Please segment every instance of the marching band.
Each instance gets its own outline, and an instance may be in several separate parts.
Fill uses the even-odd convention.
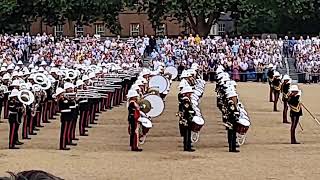
[[[243,105],[240,101],[236,89],[237,84],[235,81],[231,80],[229,74],[225,70],[223,66],[218,66],[216,71],[217,73],[217,82],[216,86],[217,100],[217,106],[222,113],[222,119],[227,131],[228,140],[229,148],[229,152],[241,152],[236,148],[244,144],[247,132],[251,124],[248,114]]]
[[[296,134],[296,129],[299,124],[302,130],[302,127],[299,121],[299,120],[302,115],[302,108],[303,104],[300,101],[300,97],[301,99],[302,92],[298,87],[297,85],[292,85],[292,80],[289,75],[285,74],[282,78],[282,75],[277,71],[275,71],[273,64],[270,64],[268,73],[270,89],[270,102],[273,102],[274,105],[273,108],[274,111],[277,111],[277,104],[279,99],[280,93],[282,93],[283,111],[283,123],[288,124],[290,124],[290,123],[287,118],[288,110],[289,106],[290,108],[291,127],[290,131],[291,137],[291,144],[299,144],[301,143],[297,142],[295,134]]]
[[[72,146],[77,145],[74,141],[79,140],[76,136],[76,128],[78,123],[80,136],[88,136],[88,132],[87,128],[91,128],[90,124],[96,124],[98,113],[119,105],[123,102],[128,91],[140,70],[139,68],[130,68],[129,65],[122,67],[114,63],[100,63],[96,65],[87,66],[83,65],[77,65],[67,68],[68,67],[52,64],[48,67],[46,62],[42,61],[39,67],[33,65],[25,66],[20,62],[16,65],[3,63],[1,67],[2,78],[0,88],[1,97],[0,100],[3,101],[4,111],[4,118],[9,120],[10,129],[9,134],[9,149],[19,149],[18,145],[24,144],[19,141],[18,131],[22,128],[22,138],[26,140],[31,139],[32,135],[37,135],[36,131],[43,127],[42,123],[48,123],[55,118],[59,111],[60,115],[61,126],[59,150],[69,150],[68,144]]]

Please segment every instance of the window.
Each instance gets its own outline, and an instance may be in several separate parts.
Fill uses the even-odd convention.
[[[96,31],[95,34],[102,35],[104,35],[105,31],[105,27],[104,24],[100,23],[102,24],[96,24],[95,29],[96,27]]]
[[[84,34],[84,29],[83,25],[79,25],[75,27],[75,33],[76,37],[83,36]]]
[[[224,35],[225,33],[225,24],[219,24],[218,29],[218,34],[220,35]]]
[[[132,24],[130,24],[130,36],[134,36],[133,37],[141,35],[140,34],[140,25],[136,23]]]
[[[166,24],[163,24],[159,25],[156,29],[156,35],[159,36],[164,36],[166,33]]]
[[[58,25],[54,27],[54,35],[57,37],[63,36],[63,25]]]

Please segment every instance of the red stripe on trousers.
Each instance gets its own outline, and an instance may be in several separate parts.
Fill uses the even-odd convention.
[[[24,115],[24,125],[23,123],[24,129],[24,133],[23,135],[26,139],[27,135],[27,117],[28,116]]]

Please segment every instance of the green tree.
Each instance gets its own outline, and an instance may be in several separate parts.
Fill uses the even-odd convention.
[[[238,12],[242,4],[246,0],[182,0],[146,0],[142,1],[138,5],[138,10],[147,12],[148,16],[154,27],[158,26],[161,22],[161,21],[169,19],[172,20],[177,20],[180,22],[188,22],[194,32],[202,36],[208,35],[213,24],[215,24],[221,15],[222,12]]]

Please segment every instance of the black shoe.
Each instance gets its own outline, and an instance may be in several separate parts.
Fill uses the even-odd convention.
[[[54,117],[48,119],[54,120],[58,119]]]
[[[95,125],[99,123],[94,122],[90,124],[92,124]]]
[[[238,150],[229,150],[229,152],[237,153],[241,152]]]
[[[75,143],[70,143],[67,145],[73,146],[77,146],[77,144]]]
[[[26,140],[30,140],[32,139],[28,137],[24,137],[22,139]]]
[[[38,127],[43,128],[45,126],[39,125],[41,126],[35,126]]]
[[[28,135],[37,135],[37,133],[31,133]]]
[[[139,149],[133,149],[130,151],[140,152],[144,151],[143,150],[138,148]]]
[[[287,121],[283,121],[284,124],[291,124],[291,123]]]
[[[80,136],[88,136],[88,134],[80,134]]]
[[[46,121],[42,123],[47,123],[47,124],[52,122],[49,121]]]
[[[67,151],[71,149],[69,148],[60,148],[60,150],[64,150]]]
[[[71,139],[74,140],[78,141],[80,139],[76,138]]]
[[[18,141],[14,144],[19,145],[23,145],[25,143]]]
[[[34,131],[40,131],[40,129],[36,128],[35,127]]]
[[[294,141],[292,142],[290,143],[292,144],[301,144],[301,143]]]
[[[192,149],[188,149],[188,152],[194,152],[196,150],[194,149],[190,148]]]
[[[9,147],[9,149],[21,149],[18,147]]]
[[[88,132],[88,130],[85,130],[85,132]]]
[[[85,128],[92,128],[92,126],[88,126]]]

